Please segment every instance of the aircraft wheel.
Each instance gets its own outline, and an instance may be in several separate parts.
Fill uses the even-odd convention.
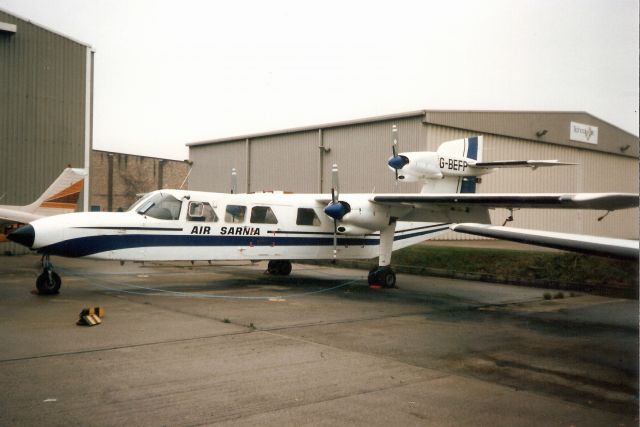
[[[383,287],[388,288],[395,288],[396,286],[396,276],[393,270],[389,269],[385,271],[383,271],[381,276],[381,280]]]
[[[370,285],[377,284],[376,273],[378,271],[378,267],[375,267],[369,271],[368,278],[368,284]]]
[[[272,275],[283,275],[285,276],[290,274],[292,269],[291,261],[285,260],[272,260],[268,262],[267,272]]]
[[[286,260],[282,261],[281,260],[280,270],[279,274],[285,276],[289,275],[291,273],[292,269],[292,265],[290,261]]]
[[[277,261],[273,260],[272,260],[268,262],[267,271],[270,275],[276,275],[277,273]]]
[[[39,275],[36,281],[36,286],[40,294],[47,295],[51,295],[58,294],[61,286],[61,280],[60,276],[56,273],[52,271],[45,271],[40,275]]]
[[[394,271],[390,267],[387,266],[383,267],[376,267],[369,271],[368,280],[369,285],[380,285],[386,288],[392,288],[396,287],[396,277]]]

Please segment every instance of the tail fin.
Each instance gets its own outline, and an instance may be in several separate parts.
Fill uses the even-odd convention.
[[[483,136],[475,136],[469,138],[461,139],[445,142],[438,147],[437,153],[440,158],[446,158],[469,159],[481,162],[483,157]],[[421,192],[424,193],[476,193],[476,176],[449,176],[445,175],[442,179],[434,180],[428,180],[423,186]]]
[[[468,138],[448,141],[440,145],[437,150],[437,153],[442,156],[460,158],[466,158],[475,160],[478,162],[482,162],[483,154],[483,136],[475,136]]]
[[[83,169],[66,168],[41,196],[35,201],[29,205],[25,206],[21,210],[32,213],[45,216],[75,211],[84,182],[87,171]]]

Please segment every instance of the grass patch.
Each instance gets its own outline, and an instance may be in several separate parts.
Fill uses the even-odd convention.
[[[637,281],[639,263],[571,253],[470,248],[450,247],[432,247],[424,245],[418,245],[397,251],[393,255],[393,266],[409,266],[508,277],[516,276],[529,279],[565,282],[580,282],[599,283],[606,282],[613,286],[627,286]]]
[[[447,247],[441,246],[415,245],[393,253],[392,266],[398,272],[448,277],[465,278],[473,280],[516,284],[590,292],[604,295],[637,298],[638,278],[638,262],[612,259],[574,253],[512,250],[484,248]],[[369,268],[374,265],[375,260],[348,262],[340,261],[339,265]],[[553,298],[558,298],[558,294],[552,294]]]

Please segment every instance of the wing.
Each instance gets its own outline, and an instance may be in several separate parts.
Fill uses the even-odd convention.
[[[392,207],[396,211],[393,215],[403,221],[464,223],[468,222],[490,224],[488,209],[495,208],[515,209],[521,208],[587,209],[610,211],[638,206],[639,194],[619,193],[599,193],[553,194],[538,193],[528,194],[488,194],[466,193],[434,194],[419,193],[411,194],[376,195],[369,199],[371,203]]]
[[[17,210],[2,208],[0,208],[0,243],[7,242],[6,235],[19,226],[30,222],[41,217],[41,216]]]
[[[502,161],[484,162],[470,163],[470,166],[477,168],[485,169],[508,168],[528,167],[535,170],[539,167],[566,166],[578,164],[574,163],[561,162],[557,160],[517,160],[515,161]]]
[[[489,208],[551,208],[604,210],[609,211],[628,208],[637,207],[639,203],[639,195],[631,193],[596,193],[554,194],[536,193],[528,194],[486,194],[466,193],[444,194],[421,194],[377,195],[370,199],[373,202],[388,205],[408,205],[419,209],[435,206],[450,208],[480,207]]]
[[[6,235],[19,226],[23,224],[26,224],[36,219],[41,218],[41,216],[27,212],[5,208],[0,208],[0,243],[7,242]]]
[[[65,168],[62,172],[50,186],[43,192],[39,198],[32,203],[24,206],[12,205],[0,205],[0,242],[4,241],[5,234],[17,225],[15,224],[26,224],[46,216],[74,211],[83,185],[84,179],[88,172],[84,169]]]
[[[26,224],[42,217],[43,216],[24,211],[6,208],[0,208],[0,225],[5,225],[13,223],[19,223]]]
[[[595,255],[626,259],[638,260],[640,243],[637,241],[621,239],[606,238],[593,236],[531,230],[482,224],[464,223],[450,226],[453,231],[488,237],[566,250]]]

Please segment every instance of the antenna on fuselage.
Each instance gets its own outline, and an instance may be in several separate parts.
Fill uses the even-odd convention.
[[[191,161],[187,159],[186,159],[182,161],[187,164],[189,167],[188,171],[182,183],[179,188],[179,189],[183,189],[183,188],[189,177],[192,170],[193,165],[193,161]]]
[[[231,194],[236,194],[237,192],[237,173],[235,168],[232,168],[231,177]]]

